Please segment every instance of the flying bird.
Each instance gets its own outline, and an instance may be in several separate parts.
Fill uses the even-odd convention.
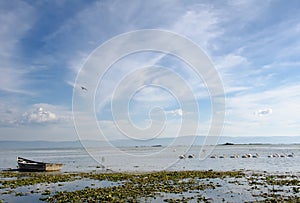
[[[87,91],[88,91],[86,87],[82,86],[81,85],[81,89]]]

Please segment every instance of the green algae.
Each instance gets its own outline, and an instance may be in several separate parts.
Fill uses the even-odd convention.
[[[267,177],[266,179],[266,183],[270,185],[283,185],[287,186],[296,185],[300,185],[300,183],[298,179],[286,179],[275,177],[277,178],[273,177]]]
[[[300,185],[297,176],[291,175],[292,176],[284,175],[275,175],[262,174],[258,175],[251,175],[248,179],[249,183],[252,187],[252,189],[255,189],[260,191],[265,190],[265,192],[262,192],[257,196],[265,198],[264,199],[263,201],[257,201],[260,202],[300,202],[300,198],[299,195],[293,195],[298,193],[300,188],[299,187]],[[261,188],[263,187],[264,189]]]
[[[5,172],[7,173],[1,173],[0,177],[11,178],[13,177],[17,179],[4,180],[0,180],[1,188],[1,189],[5,188],[9,188],[14,189],[18,187],[25,186],[33,185],[43,183],[53,183],[70,181],[74,180],[79,177],[75,174],[56,174],[36,173],[11,173]]]
[[[251,174],[247,175],[240,171],[228,172],[206,171],[163,171],[161,172],[152,172],[135,174],[133,173],[97,173],[93,172],[89,173],[29,173],[7,172],[0,173],[0,186],[2,189],[2,194],[10,194],[10,190],[17,196],[29,195],[35,193],[39,193],[40,197],[40,201],[55,202],[149,202],[156,200],[167,202],[209,202],[213,198],[207,199],[205,196],[206,191],[220,192],[225,184],[234,185],[239,185],[241,191],[245,188],[250,191],[253,198],[256,202],[300,202],[299,193],[300,188],[297,176],[287,175]],[[57,183],[58,187],[75,180],[80,181],[84,179],[99,181],[109,181],[117,184],[101,187],[94,183],[81,189],[73,191],[64,191],[52,192],[49,183]],[[24,186],[32,186],[38,184],[42,184],[47,187],[43,189],[36,187],[32,188],[28,187],[28,191],[23,193],[14,191],[14,189]]]
[[[157,172],[141,174],[126,174],[122,173],[108,174],[84,174],[84,177],[87,177],[98,180],[123,181],[122,185],[104,188],[86,188],[82,190],[78,190],[73,192],[59,192],[45,200],[49,202],[139,202],[139,199],[144,198],[154,198],[159,194],[163,193],[168,194],[182,194],[184,193],[202,190],[213,186],[210,184],[201,183],[201,179],[212,178],[239,177],[243,175],[241,172],[224,172],[202,171],[184,171],[176,172],[165,171],[161,172]],[[194,197],[185,198],[184,196],[179,199],[164,199],[168,202],[185,202],[191,199],[194,199]],[[204,199],[199,194],[198,199]]]
[[[263,201],[260,202],[269,203],[279,203],[284,202],[291,203],[300,202],[300,197],[298,196],[292,196],[286,197],[280,196],[276,195],[278,196],[274,196],[267,199]]]

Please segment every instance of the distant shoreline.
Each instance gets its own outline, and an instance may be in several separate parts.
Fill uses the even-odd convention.
[[[10,146],[4,146],[6,147],[0,147],[0,151],[13,150],[55,150],[70,149],[77,150],[82,149],[83,151],[86,147],[80,146],[63,146],[59,147],[55,146],[45,146],[43,147],[37,146],[16,147]],[[294,146],[300,145],[300,143],[282,144],[261,143],[255,143],[243,144],[239,143],[235,144],[236,143],[230,144],[228,144],[224,143],[226,144],[208,145],[205,146],[211,146],[211,147],[215,146],[220,147],[224,146],[228,147],[239,146],[287,146],[296,145]],[[169,146],[162,145],[146,146],[148,145],[132,146],[124,146],[120,145],[115,147],[120,148],[164,148]],[[87,148],[91,149],[95,148],[104,147],[100,145],[101,146],[88,146]],[[185,145],[175,145],[171,147],[189,147],[191,146]],[[205,145],[191,145],[194,147],[200,147]],[[0,146],[1,146],[1,142],[0,141]],[[103,146],[106,147],[108,146]]]
[[[47,149],[78,148],[82,148],[86,147],[90,148],[102,146],[129,147],[157,147],[172,146],[175,138],[157,138],[159,139],[147,140],[143,141],[135,140],[114,140],[109,143],[105,141],[92,140],[88,140],[62,141],[20,141],[6,140],[0,141],[0,149]],[[219,137],[215,137],[210,140],[218,140],[217,145],[281,145],[295,145],[300,144],[300,136],[286,136],[262,137],[232,137],[223,136]],[[178,138],[177,138],[176,142],[183,146],[190,146],[192,142],[194,146],[201,146],[205,144],[208,145],[215,146],[215,143],[205,142],[208,141],[205,136],[183,136]]]

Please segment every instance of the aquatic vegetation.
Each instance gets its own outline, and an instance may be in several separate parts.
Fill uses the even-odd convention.
[[[260,197],[264,198],[263,202],[298,202],[300,201],[300,197],[298,196],[294,196],[293,193],[295,194],[299,192],[299,182],[297,176],[291,175],[292,176],[284,175],[276,175],[262,174],[258,174],[256,175],[252,175],[248,177],[249,185],[253,186],[250,188],[260,191],[260,193],[254,196]]]
[[[57,174],[37,173],[14,173],[16,172],[11,173],[5,172],[6,173],[1,173],[0,177],[6,177],[4,178],[10,177],[10,178],[14,177],[17,179],[8,179],[10,180],[3,179],[5,180],[0,180],[1,188],[9,188],[14,189],[18,187],[23,186],[34,185],[40,183],[49,183],[64,182],[74,180],[77,178],[81,178],[76,174]]]
[[[16,194],[15,192],[15,196],[23,196],[25,195],[21,192],[17,192]]]
[[[50,195],[51,193],[51,191],[47,189],[48,190],[46,190],[41,194],[44,195]]]
[[[243,190],[254,198],[248,201],[257,202],[300,202],[299,196],[300,188],[298,176],[292,175],[273,175],[265,173],[260,173],[246,174],[241,171],[237,171],[221,172],[209,170],[210,171],[168,171],[141,173],[99,173],[95,172],[85,173],[29,173],[7,172],[0,173],[0,194],[4,197],[8,195],[18,197],[31,195],[36,196],[40,201],[55,202],[151,202],[155,200],[159,202],[208,202],[215,201],[219,202],[232,200],[236,197],[239,198]],[[92,181],[79,187],[78,184],[85,181]],[[207,192],[217,194],[220,196],[207,196]],[[73,185],[71,191],[69,184]],[[23,187],[22,191],[18,187]],[[52,190],[53,186],[57,189]]]
[[[293,185],[299,185],[300,183],[298,179],[283,179],[276,177],[277,178],[271,177],[267,177],[266,180],[267,184],[272,185],[284,185],[288,186]]]
[[[298,187],[294,187],[292,188],[294,193],[299,193],[300,192],[300,188]]]
[[[186,203],[190,201],[190,200],[194,200],[196,198],[194,197],[183,197],[185,196],[178,198],[167,198],[163,200],[164,202],[171,203]],[[203,197],[200,195],[198,195],[197,199],[198,203],[200,201],[204,201],[205,199],[205,197]]]
[[[294,196],[284,197],[280,196],[277,196],[269,198],[266,200],[262,202],[268,203],[287,202],[292,203],[296,202],[300,202],[300,197],[298,196]]]
[[[99,202],[105,201],[112,202],[123,202],[125,198],[128,202],[136,202],[141,198],[154,198],[159,194],[181,194],[189,192],[196,192],[213,186],[210,184],[201,183],[201,179],[214,178],[237,177],[243,175],[241,172],[224,172],[202,171],[184,171],[176,172],[164,171],[162,172],[158,172],[139,174],[128,174],[124,173],[106,174],[82,174],[80,175],[98,180],[122,181],[122,185],[103,188],[86,188],[82,190],[78,190],[73,192],[59,192],[52,196],[46,199],[47,202],[92,202],[94,201]],[[172,202],[185,202],[190,199],[194,199],[195,197],[184,198],[184,197],[172,199],[167,198],[163,201]],[[198,199],[205,199],[199,195],[198,195]]]
[[[275,175],[254,176],[250,175],[252,176],[248,177],[249,185],[268,185],[287,186],[295,186],[300,185],[300,182],[297,177],[293,176],[280,175],[274,176]]]

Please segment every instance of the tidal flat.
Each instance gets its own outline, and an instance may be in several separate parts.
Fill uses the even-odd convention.
[[[272,174],[264,172],[256,173],[249,171],[210,171],[168,171],[154,172],[132,173],[93,172],[85,173],[48,173],[0,172],[0,202],[300,202],[300,184],[298,175],[288,174]]]

